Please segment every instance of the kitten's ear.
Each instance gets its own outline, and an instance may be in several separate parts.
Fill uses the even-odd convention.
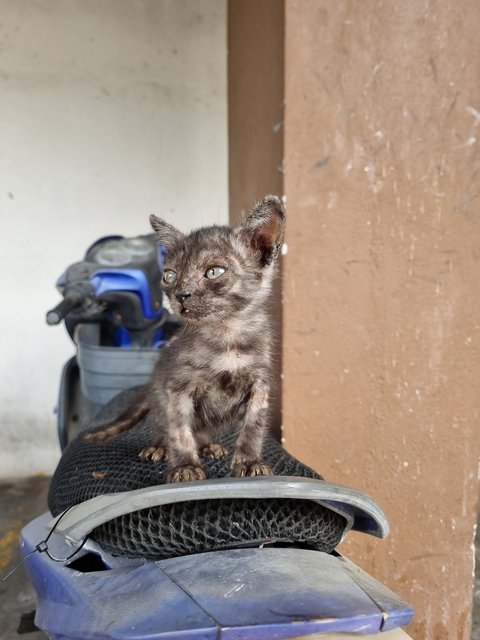
[[[241,234],[248,242],[254,250],[259,252],[262,265],[264,266],[271,263],[279,254],[283,240],[285,217],[285,209],[280,199],[276,196],[272,195],[268,195],[255,205],[239,228]]]
[[[155,232],[157,241],[164,246],[165,246],[167,250],[173,248],[179,241],[183,239],[184,235],[174,227],[157,216],[152,214],[149,219],[152,227]]]

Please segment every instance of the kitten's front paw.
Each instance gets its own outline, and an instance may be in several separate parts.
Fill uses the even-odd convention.
[[[143,460],[150,460],[154,462],[159,462],[167,459],[167,451],[164,447],[158,446],[151,446],[141,450],[137,456]]]
[[[214,443],[209,443],[201,448],[201,456],[209,458],[218,459],[225,458],[228,454],[228,450],[220,444]]]
[[[191,481],[202,480],[206,479],[206,474],[201,466],[193,465],[186,465],[182,466],[175,467],[168,472],[167,477],[167,483],[171,483]]]
[[[253,461],[249,462],[239,462],[232,465],[232,475],[235,477],[268,476],[273,474],[272,468],[268,465],[259,461]]]

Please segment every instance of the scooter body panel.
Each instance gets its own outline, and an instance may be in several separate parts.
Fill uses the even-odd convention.
[[[68,563],[54,562],[44,553],[35,553],[26,559],[26,566],[38,594],[37,625],[55,640],[123,639],[128,640],[173,640],[177,638],[214,640],[271,640],[326,632],[376,633],[387,629],[386,622],[394,620],[397,626],[408,623],[413,615],[410,607],[371,577],[360,582],[355,578],[357,567],[341,556],[294,548],[238,549],[205,553],[152,562],[113,558],[94,545],[80,551],[79,559]],[[47,513],[27,525],[22,533],[22,553],[26,556],[46,535],[51,515]],[[53,534],[48,545],[56,557],[67,557],[73,551],[62,536]],[[101,557],[97,571],[88,570],[91,555]]]

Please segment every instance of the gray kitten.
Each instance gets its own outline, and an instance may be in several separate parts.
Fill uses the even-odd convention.
[[[134,404],[113,423],[102,429],[84,436],[86,440],[94,442],[106,441],[137,424],[149,411],[154,413],[157,430],[156,440],[139,454],[141,458],[158,461],[168,456],[167,482],[198,480],[206,478],[200,456],[223,457],[229,453],[220,445],[211,442],[211,432],[237,424],[241,426],[230,467],[234,476],[271,475],[272,469],[262,461],[262,447],[265,433],[271,370],[271,323],[267,311],[267,303],[283,238],[285,210],[278,196],[265,196],[238,227],[216,226],[201,228],[185,235],[153,214],[150,221],[158,240],[167,250],[161,287],[169,299],[173,310],[184,322],[177,339],[163,349],[150,382]]]

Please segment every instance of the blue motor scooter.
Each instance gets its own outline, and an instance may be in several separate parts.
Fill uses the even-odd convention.
[[[149,439],[149,424],[121,437],[104,448],[85,443],[79,435],[86,428],[112,418],[130,402],[138,387],[146,383],[157,360],[176,334],[179,325],[164,307],[160,285],[163,254],[151,235],[128,239],[117,236],[101,239],[89,248],[83,260],[70,266],[56,284],[64,300],[47,314],[48,324],[64,323],[78,353],[63,367],[58,404],[58,433],[63,455],[52,481],[49,499],[50,510],[27,525],[22,532],[21,547],[26,567],[39,599],[34,623],[54,640],[130,639],[134,640],[213,639],[282,639],[316,634],[332,639],[339,633],[382,635],[385,640],[406,637],[399,629],[413,618],[412,608],[334,549],[351,529],[382,538],[388,533],[387,517],[371,498],[353,489],[329,483],[287,454],[273,439],[267,443],[267,457],[276,474],[272,477],[230,478],[226,468],[213,461],[206,481],[164,484],[161,465],[137,459],[140,438]]]

